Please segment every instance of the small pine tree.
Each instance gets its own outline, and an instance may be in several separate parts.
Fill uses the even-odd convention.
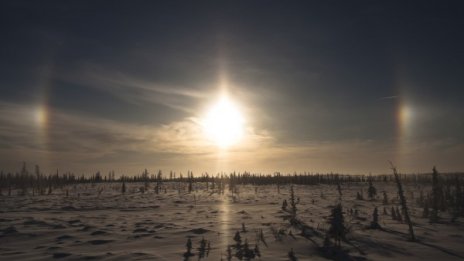
[[[376,197],[377,192],[376,188],[373,185],[371,180],[369,180],[368,196],[370,200],[374,199],[375,195]]]
[[[260,245],[256,244],[254,250],[255,255],[259,257],[261,257],[260,248],[259,250],[259,246]]]
[[[291,249],[288,253],[289,260],[292,261],[297,261],[297,259],[294,253],[293,248],[291,248]]]
[[[363,196],[362,195],[360,192],[357,192],[356,199],[359,200],[363,200]]]
[[[247,239],[245,239],[245,241],[243,245],[243,250],[242,248],[243,256],[244,256],[246,260],[254,259],[255,255],[255,253],[253,249],[252,251],[249,247],[249,245]]]
[[[330,237],[326,234],[323,242],[323,246],[326,248],[327,248],[331,247],[332,243],[331,245]]]
[[[242,223],[242,232],[247,232],[245,225],[245,223]]]
[[[371,223],[370,228],[375,229],[377,229],[381,228],[378,222],[379,215],[378,214],[378,209],[379,208],[375,207],[372,215],[373,219]]]
[[[50,180],[49,182],[48,195],[52,194],[52,183]]]
[[[393,220],[397,220],[397,217],[396,212],[394,207],[391,207],[391,216]]]
[[[455,188],[453,198],[454,204],[452,214],[452,222],[454,222],[461,214],[463,210],[462,208],[462,204],[463,196],[462,189],[460,183],[459,177],[456,177],[455,180]]]
[[[347,232],[347,230],[344,224],[344,219],[342,206],[343,205],[339,204],[333,208],[332,211],[329,222],[330,223],[330,227],[328,231],[328,235],[335,240],[335,245],[338,247],[342,246],[341,245],[341,240],[344,240]]]
[[[232,252],[230,244],[227,248],[227,260],[230,261],[232,260]]]
[[[383,215],[388,215],[388,213],[386,207],[383,207]]]
[[[383,204],[385,205],[389,204],[387,203],[389,202],[387,193],[384,191],[383,194]]]
[[[233,238],[236,243],[237,246],[240,246],[241,244],[241,238],[240,233],[238,230],[235,234],[234,238]]]
[[[259,232],[259,240],[265,244],[267,247],[267,244],[265,240],[264,234],[262,229],[260,229]]]
[[[293,185],[290,188],[290,202],[291,210],[292,220],[294,220],[296,218],[297,208],[296,206],[298,202],[295,199],[295,197]]]
[[[125,194],[126,192],[126,187],[125,180],[123,180],[122,187],[121,192],[122,190],[122,194]]]
[[[199,258],[203,258],[204,257],[206,253],[207,242],[203,237],[202,240],[200,242],[200,246],[198,250],[199,250]]]
[[[189,174],[188,183],[188,193],[191,193],[193,189],[193,175],[191,178]]]
[[[401,212],[398,208],[398,206],[396,209],[397,219],[399,222],[403,222],[403,220]]]
[[[190,238],[188,238],[186,245],[187,250],[184,254],[184,256],[186,259],[187,261],[188,259],[188,257],[195,255],[191,252],[192,248],[192,242]]]
[[[435,167],[433,167],[432,180],[432,210],[429,216],[430,216],[430,222],[433,223],[437,222],[439,217],[438,214],[440,201],[442,196],[442,189],[440,185],[439,184],[439,180],[438,173]]]
[[[286,211],[287,209],[288,204],[286,199],[284,199],[282,205],[282,210]]]
[[[419,198],[417,199],[417,203],[419,206],[423,206],[421,205],[424,204],[424,199],[423,190],[421,189],[419,193]]]
[[[422,214],[423,219],[424,218],[428,218],[429,216],[429,209],[428,204],[429,203],[425,202]]]

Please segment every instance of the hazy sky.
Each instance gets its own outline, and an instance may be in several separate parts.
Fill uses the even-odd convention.
[[[113,169],[118,173],[136,174],[145,169],[184,172],[190,169],[196,174],[206,171],[299,172],[389,173],[388,160],[393,160],[401,172],[424,172],[436,165],[439,171],[464,171],[464,8],[461,1],[230,1],[170,1],[15,1],[2,1],[0,8],[0,169],[10,171],[20,169],[22,161],[40,165],[45,171],[106,172]],[[218,99],[221,88],[226,90],[231,100],[238,104],[246,121],[246,132],[241,142],[225,150],[220,150],[206,138],[199,123],[206,110]]]

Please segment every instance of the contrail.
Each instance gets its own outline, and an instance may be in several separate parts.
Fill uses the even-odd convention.
[[[395,99],[399,97],[400,96],[394,95],[396,96],[388,96],[382,97],[379,99]]]

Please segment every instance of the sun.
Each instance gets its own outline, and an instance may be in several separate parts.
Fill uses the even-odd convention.
[[[219,101],[210,108],[204,118],[202,124],[206,137],[216,143],[220,148],[227,148],[239,142],[244,133],[244,126],[245,120],[237,106],[227,97],[224,96],[219,99]]]

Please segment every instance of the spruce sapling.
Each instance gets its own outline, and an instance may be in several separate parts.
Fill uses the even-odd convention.
[[[335,240],[335,246],[340,247],[341,245],[341,240],[345,240],[345,237],[348,230],[345,226],[344,221],[342,205],[340,204],[339,204],[333,208],[331,213],[329,222],[330,226],[330,227],[328,231],[328,235]]]
[[[287,209],[288,204],[286,199],[284,199],[282,205],[282,210],[286,211]]]
[[[297,259],[294,253],[293,248],[291,248],[291,249],[288,253],[289,260],[292,261],[297,261]]]
[[[383,195],[383,204],[386,205],[388,204],[388,196],[386,192],[384,190]]]
[[[438,173],[435,167],[433,167],[432,180],[432,210],[430,214],[430,222],[433,223],[437,222],[439,217],[438,216],[439,207],[440,199],[442,196],[442,190],[439,184],[439,180]]]
[[[394,207],[392,205],[391,210],[391,216],[393,220],[397,220],[397,217],[396,212]]]
[[[291,215],[291,221],[293,222],[296,218],[297,209],[296,205],[298,204],[297,200],[295,200],[295,197],[293,185],[290,188],[290,197]]]
[[[424,218],[428,218],[429,216],[429,209],[428,204],[429,203],[425,202],[422,214],[423,219]]]
[[[392,169],[394,173],[396,183],[398,188],[398,192],[400,199],[400,201],[405,220],[408,225],[410,237],[411,242],[416,240],[413,228],[412,222],[409,215],[407,205],[406,199],[404,195],[404,193],[400,179],[396,169],[390,161]],[[400,213],[396,213],[399,215],[400,217]]]
[[[379,217],[378,213],[378,209],[376,206],[375,208],[372,215],[373,219],[370,226],[371,229],[379,229],[381,228],[378,222],[378,217]]]
[[[241,244],[241,238],[240,233],[241,232],[237,231],[234,237],[235,238],[233,238],[236,243],[237,247],[239,248]]]
[[[192,242],[190,238],[188,238],[186,245],[187,250],[184,254],[185,260],[188,260],[190,256],[191,256],[195,255],[191,252],[192,248]]]
[[[368,195],[369,199],[372,199],[370,200],[374,199],[377,193],[377,191],[375,187],[373,185],[371,180],[369,180]]]

